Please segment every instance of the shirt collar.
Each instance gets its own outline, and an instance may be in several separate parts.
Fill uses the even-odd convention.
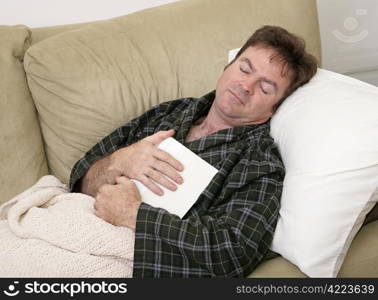
[[[185,142],[186,137],[195,121],[208,113],[215,98],[215,89],[207,94],[199,98],[192,98],[188,108],[180,113],[171,115],[167,121],[171,124],[171,128],[176,131],[175,138],[177,140],[192,150],[196,152],[205,150],[206,148],[215,146],[229,142],[234,142],[237,140],[245,139],[247,134],[259,128],[258,132],[266,127],[269,127],[269,121],[262,124],[239,126],[221,130],[196,140],[189,142]]]

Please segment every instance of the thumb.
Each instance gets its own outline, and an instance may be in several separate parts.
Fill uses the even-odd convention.
[[[128,184],[130,181],[130,179],[124,176],[118,176],[120,177],[116,177],[115,182],[118,184]]]
[[[169,129],[171,130],[163,131],[159,131],[152,135],[145,138],[145,140],[150,142],[156,145],[157,144],[161,143],[164,140],[168,138],[173,136],[175,132],[173,129]]]

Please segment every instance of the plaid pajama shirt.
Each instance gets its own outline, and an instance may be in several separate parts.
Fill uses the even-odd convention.
[[[138,118],[117,129],[94,146],[75,165],[71,173],[70,184],[71,190],[93,163],[102,157],[135,142],[160,130],[176,129],[175,138],[206,161],[216,167],[219,171],[183,219],[164,210],[142,203],[138,212],[136,228],[133,277],[178,277],[182,278],[199,277],[246,277],[259,263],[268,251],[277,221],[284,174],[284,169],[278,150],[269,134],[269,122],[257,125],[236,127],[222,130],[197,140],[185,143],[185,139],[194,121],[207,114],[215,96],[213,91],[199,99],[185,98],[159,104]]]

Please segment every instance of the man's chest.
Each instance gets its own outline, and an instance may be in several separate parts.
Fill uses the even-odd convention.
[[[188,143],[202,138],[206,136],[206,133],[202,130],[201,129],[199,125],[193,125],[188,132],[185,138],[185,142]]]

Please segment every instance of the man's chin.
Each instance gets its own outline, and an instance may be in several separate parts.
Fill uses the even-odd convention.
[[[234,126],[238,126],[242,125],[242,120],[240,112],[236,109],[230,106],[223,106],[225,107],[221,107],[221,112],[223,116],[223,119],[229,120],[230,125]],[[236,123],[240,124],[238,125],[234,124]]]

